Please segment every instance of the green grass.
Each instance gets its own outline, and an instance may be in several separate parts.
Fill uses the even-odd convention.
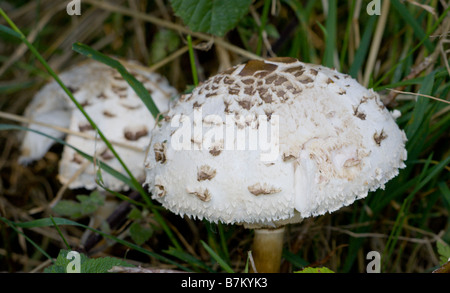
[[[305,1],[281,0],[272,12],[272,1],[258,0],[252,6],[259,17],[259,26],[251,13],[247,13],[222,39],[231,44],[225,56],[214,48],[207,50],[193,49],[193,42],[203,40],[197,32],[177,36],[182,40],[187,39],[189,50],[158,69],[182,92],[215,73],[223,62],[232,64],[246,60],[239,48],[267,57],[270,51],[263,39],[263,32],[276,29],[267,39],[275,47],[277,56],[291,56],[303,61],[334,67],[363,82],[369,55],[376,47],[376,61],[368,77],[372,88],[387,97],[393,88],[420,95],[400,95],[387,108],[401,110],[402,116],[396,121],[407,135],[408,166],[382,190],[377,190],[348,208],[288,227],[282,272],[295,272],[306,266],[327,267],[336,272],[365,272],[366,254],[373,249],[382,253],[382,272],[429,272],[438,266],[437,241],[450,242],[450,193],[448,188],[450,181],[449,115],[450,78],[446,65],[449,61],[448,44],[440,41],[449,35],[437,36],[439,29],[449,28],[448,7],[442,7],[439,0],[416,1],[436,9],[433,14],[419,6],[397,0],[392,1],[381,39],[374,38],[380,17],[365,14],[365,4],[358,8],[356,1]],[[14,131],[26,129],[1,120],[0,131],[3,152],[0,173],[4,188],[0,190],[0,214],[6,205],[11,208],[0,219],[0,246],[11,250],[0,255],[0,270],[15,271],[30,270],[11,256],[23,253],[16,244],[23,238],[30,245],[24,257],[38,263],[55,258],[60,250],[70,245],[66,237],[77,238],[88,229],[116,243],[109,254],[123,259],[127,247],[138,254],[132,256],[135,262],[195,272],[247,272],[249,265],[248,252],[251,248],[251,233],[241,227],[180,218],[161,208],[153,202],[122,161],[126,174],[119,174],[102,164],[102,171],[112,173],[141,194],[144,202],[131,201],[127,195],[115,194],[119,201],[129,200],[133,206],[150,214],[148,220],[156,230],[145,244],[138,245],[125,234],[117,235],[118,231],[107,232],[87,226],[84,218],[78,221],[55,217],[47,212],[29,213],[36,205],[36,194],[50,202],[50,190],[57,190],[51,160],[42,161],[45,167],[39,165],[20,167],[13,161],[18,155],[18,150],[8,146],[8,141],[14,141]],[[0,85],[0,111],[21,114],[24,106],[20,97],[31,96],[48,76],[57,81],[114,153],[114,148],[60,80],[57,73],[72,62],[68,58],[61,66],[53,56],[42,57],[42,48],[49,47],[58,36],[58,27],[70,25],[70,16],[60,16],[49,21],[45,32],[29,42],[23,33],[33,29],[33,16],[44,14],[39,5],[25,4],[0,11],[3,18],[0,33],[8,45],[0,55],[3,61],[22,43],[28,48],[3,74],[8,83]],[[137,50],[139,46],[151,51],[153,33],[166,29],[186,32],[177,15],[144,1],[147,13],[162,21],[143,19],[137,11],[133,16],[122,14],[113,7],[103,9],[111,13],[95,35],[79,37],[70,48],[58,48],[55,54],[62,56],[66,51],[74,59],[93,58],[118,70],[140,96],[155,118],[159,113],[149,93],[116,61],[106,56],[134,57],[150,67],[149,59]],[[174,42],[180,47],[175,49],[164,43],[158,43],[158,48],[172,48],[165,52],[159,51],[163,59],[182,47],[184,41]],[[430,58],[427,68],[413,76],[409,76],[426,57]],[[44,178],[48,187],[43,191],[35,185],[37,178]],[[138,36],[135,20],[146,33],[144,39]],[[34,232],[37,227],[55,235],[49,239],[47,234]],[[96,6],[95,1],[86,1],[86,8]],[[20,18],[13,12],[25,7]],[[20,187],[15,177],[25,178]],[[51,64],[61,67],[54,71]],[[323,3],[328,4],[325,15]],[[82,155],[93,161],[87,153]],[[44,6],[51,2],[42,1]]]

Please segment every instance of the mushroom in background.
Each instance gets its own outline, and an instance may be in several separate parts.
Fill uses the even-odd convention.
[[[389,112],[374,91],[365,88],[349,76],[319,65],[305,64],[293,58],[270,58],[264,61],[254,60],[234,67],[208,79],[189,94],[183,95],[172,107],[159,127],[153,130],[146,160],[146,183],[154,199],[176,214],[228,224],[242,224],[246,227],[255,229],[253,253],[257,272],[278,272],[280,266],[284,226],[289,223],[298,223],[304,218],[330,213],[367,196],[368,192],[384,187],[385,183],[397,175],[407,157],[405,148],[406,136],[394,121],[399,111]]]
[[[61,79],[110,142],[122,144],[114,147],[136,178],[143,180],[145,176],[143,165],[145,150],[149,143],[150,138],[149,134],[155,123],[152,115],[131,87],[116,70],[96,61],[88,60],[60,74]],[[56,82],[54,81],[44,86],[35,96],[26,109],[24,116],[33,120],[69,129],[71,133],[66,136],[66,142],[104,162],[118,171],[123,173],[122,167],[101,139],[92,139],[96,134],[89,123]],[[96,173],[93,165],[68,146],[64,146],[62,157],[59,164],[59,180],[72,189],[79,188],[94,189],[96,185]],[[150,93],[156,105],[161,112],[168,110],[170,98],[178,93],[169,85],[168,81],[157,73],[151,72],[134,62],[120,62],[141,82]],[[27,131],[22,141],[20,163],[25,164],[43,157],[55,141],[31,131]],[[103,178],[105,186],[116,191],[129,189],[127,185],[103,171]],[[63,138],[65,134],[57,130],[39,125],[33,124],[29,128],[40,131],[54,137]],[[77,133],[85,136],[80,137]]]

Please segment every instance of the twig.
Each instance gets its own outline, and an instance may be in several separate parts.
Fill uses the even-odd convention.
[[[84,133],[73,131],[69,129],[50,124],[41,122],[28,118],[18,115],[1,111],[0,112],[0,118],[4,118],[10,120],[18,122],[30,124],[34,124],[42,126],[49,128],[68,134],[80,137],[91,140],[95,140],[96,138],[92,136],[88,135]],[[142,152],[142,149],[124,143],[118,142],[113,142],[112,140],[111,144],[139,152]]]
[[[418,93],[406,92],[394,89],[391,89],[389,88],[387,89],[393,92],[405,94],[410,95],[426,97],[431,99],[439,101],[445,103],[450,104],[450,101],[445,100],[428,95]]]
[[[328,229],[336,231],[347,234],[348,235],[355,238],[387,238],[390,236],[389,235],[378,233],[357,233],[339,228],[335,227],[328,227]],[[427,239],[412,238],[410,237],[398,236],[398,240],[402,240],[414,243],[423,244],[425,244],[431,242],[435,242],[437,238],[431,239],[425,238]]]
[[[106,2],[102,2],[95,0],[86,0],[83,2],[89,3],[103,9],[107,10],[112,11],[133,17],[138,18],[156,25],[177,31],[184,34],[189,34],[194,37],[208,41],[213,40],[215,44],[219,45],[235,53],[250,59],[262,59],[261,57],[229,43],[224,41],[223,39],[214,37],[203,33],[194,32],[183,26],[164,20],[158,18],[145,13],[139,12],[123,7],[111,4]]]
[[[258,273],[256,267],[253,256],[252,257],[252,252],[250,251],[248,251],[248,257],[250,262],[251,268],[254,273]]]
[[[384,31],[388,16],[389,15],[390,1],[386,0],[383,3],[381,10],[381,15],[377,25],[374,37],[368,59],[364,76],[363,85],[367,87],[375,64]]]

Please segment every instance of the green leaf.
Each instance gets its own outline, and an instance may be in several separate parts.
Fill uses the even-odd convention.
[[[439,190],[441,191],[441,192],[444,203],[447,208],[450,208],[450,189],[446,183],[445,182],[442,182],[438,183]]]
[[[142,219],[142,214],[140,210],[136,208],[133,208],[129,213],[127,217],[128,219],[133,220],[137,220]]]
[[[151,228],[145,227],[139,223],[138,222],[134,222],[130,227],[129,229],[130,235],[133,240],[136,244],[141,245],[145,243],[152,235],[153,234],[153,230]]]
[[[100,258],[90,259],[84,254],[80,253],[80,273],[106,273],[114,266],[121,266],[132,267],[134,266],[123,260],[117,258],[109,257],[104,257]],[[46,273],[66,273],[68,264],[73,261],[73,258],[67,258],[67,254],[71,251],[67,250],[61,250],[54,264],[43,271]]]
[[[437,242],[437,250],[440,257],[440,265],[442,265],[447,262],[450,261],[450,246],[442,242]]]
[[[60,251],[56,260],[53,265],[44,269],[44,273],[64,273],[68,272],[66,271],[68,264],[73,260],[69,258],[67,258],[67,254],[71,251],[67,250],[60,250]],[[82,269],[87,260],[88,259],[86,255],[80,253],[80,266],[81,264],[80,270]]]
[[[102,196],[98,191],[93,191],[89,196],[85,195],[78,195],[77,198],[80,201],[82,209],[82,214],[87,215],[91,214],[97,210],[98,208],[104,204],[104,200]]]
[[[62,216],[68,216],[73,219],[75,219],[91,214],[97,210],[104,202],[102,195],[98,191],[94,191],[89,195],[77,195],[76,197],[78,201],[68,200],[61,200],[54,206],[52,210],[56,213]]]
[[[225,35],[225,33],[234,28],[238,22],[247,12],[252,2],[252,0],[180,0],[171,0],[170,2],[176,15],[180,17],[189,28],[194,31],[208,33],[221,37]]]
[[[177,33],[173,31],[165,29],[160,29],[155,35],[153,39],[152,45],[150,49],[151,63],[155,63],[161,60],[177,49],[180,43],[180,39]]]
[[[69,200],[61,200],[51,209],[57,214],[63,216],[67,216],[73,219],[76,219],[82,216],[82,208],[80,203],[75,201]]]
[[[103,258],[90,259],[86,262],[85,267],[85,272],[88,273],[107,273],[112,267],[117,266],[130,267],[134,267],[134,266],[121,259],[110,257],[101,257]],[[83,271],[83,266],[82,269]]]
[[[335,272],[325,267],[318,267],[316,268],[308,267],[300,271],[296,271],[295,273],[333,273]]]

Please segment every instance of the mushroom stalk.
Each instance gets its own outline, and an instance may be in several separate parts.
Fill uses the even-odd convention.
[[[285,228],[283,226],[278,228],[272,229],[263,228],[259,229],[255,229],[255,233],[253,243],[253,250],[252,254],[255,264],[256,272],[261,273],[278,273],[280,269],[282,252],[284,236],[284,232]]]

